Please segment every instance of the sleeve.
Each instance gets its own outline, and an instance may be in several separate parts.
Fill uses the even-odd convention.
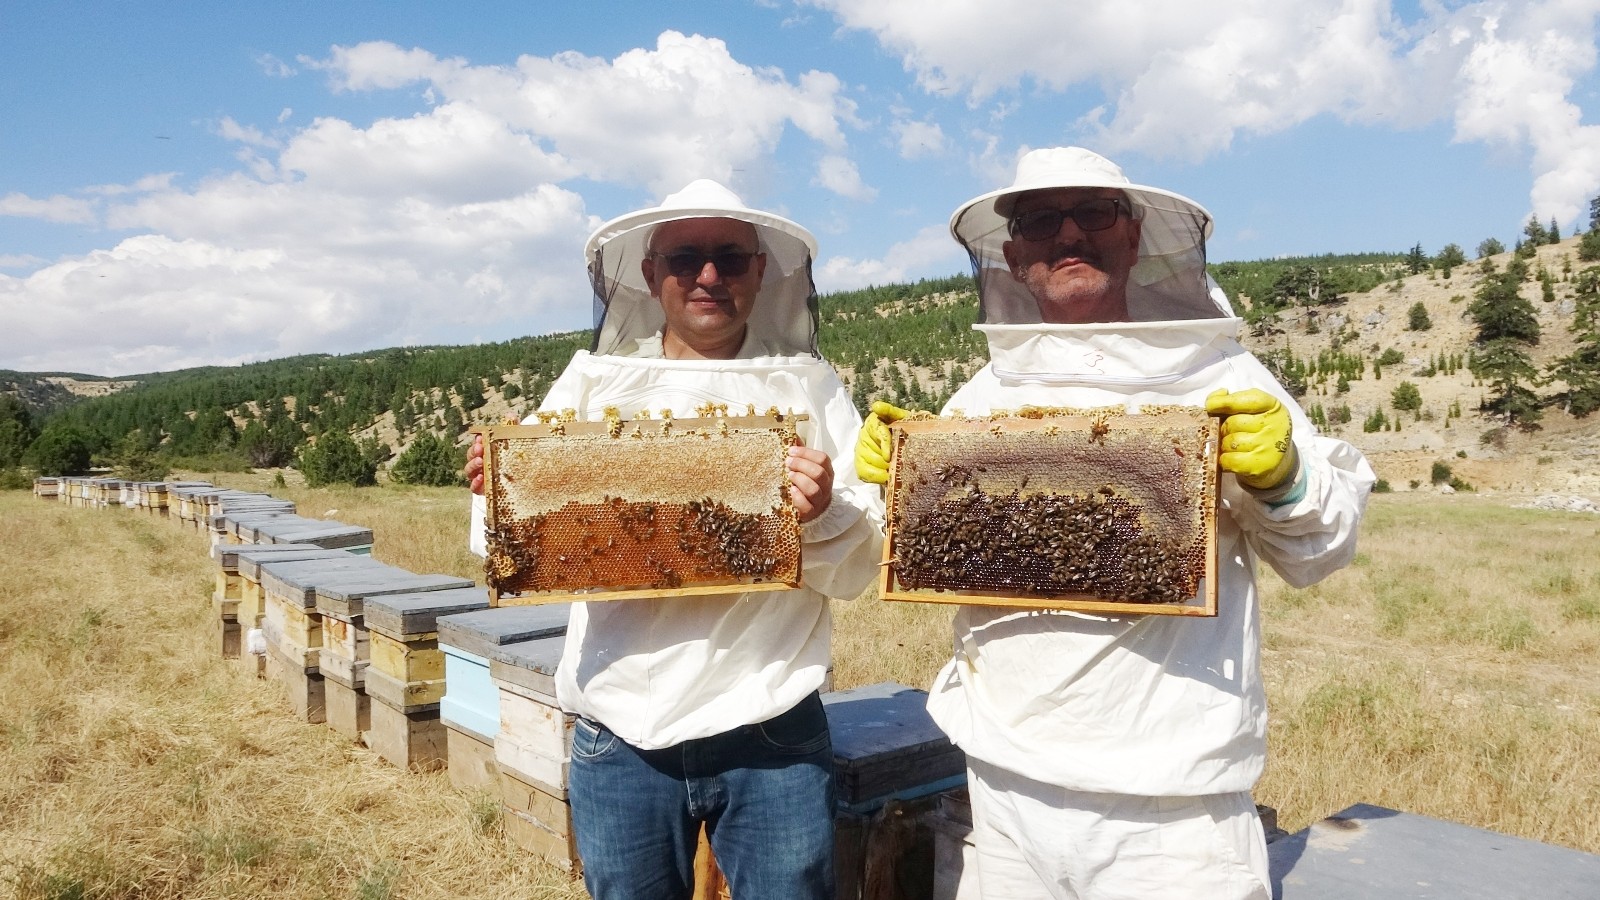
[[[878,487],[862,482],[854,471],[853,449],[862,422],[841,383],[824,404],[815,408],[823,421],[817,445],[830,455],[835,473],[831,504],[821,516],[802,526],[802,572],[805,585],[830,597],[847,600],[856,598],[875,581],[882,552],[884,511]]]
[[[1223,507],[1231,512],[1254,552],[1290,585],[1298,588],[1314,584],[1354,559],[1360,522],[1376,475],[1362,453],[1348,442],[1319,434],[1295,400],[1263,369],[1251,379],[1277,396],[1292,415],[1294,444],[1300,461],[1299,471],[1289,484],[1267,491],[1251,491],[1232,478],[1225,478],[1221,487]]]

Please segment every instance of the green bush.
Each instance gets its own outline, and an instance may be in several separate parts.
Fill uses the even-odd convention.
[[[1392,492],[1392,488],[1389,482],[1385,479],[1380,478],[1373,484],[1372,493],[1388,493]]]
[[[34,481],[31,476],[19,468],[11,468],[0,468],[0,490],[31,490]]]
[[[1437,484],[1449,482],[1453,477],[1452,469],[1448,464],[1440,460],[1436,460],[1432,465],[1431,476],[1431,483],[1437,485]]]
[[[88,435],[75,425],[52,425],[46,427],[25,453],[25,462],[43,475],[82,475],[90,470],[91,447]]]
[[[371,486],[376,484],[376,462],[364,455],[353,439],[341,430],[332,430],[322,435],[316,443],[303,449],[299,454],[298,465],[309,487],[319,487],[334,484],[348,484],[356,486]]]
[[[390,469],[390,478],[399,483],[445,487],[465,485],[462,470],[465,464],[465,451],[432,432],[422,432],[399,457]]]

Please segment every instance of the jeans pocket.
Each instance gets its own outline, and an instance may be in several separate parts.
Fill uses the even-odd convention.
[[[600,759],[615,749],[620,739],[605,726],[581,716],[574,723],[572,746],[572,754],[576,757],[594,760]]]
[[[782,754],[800,756],[812,754],[828,749],[831,745],[826,715],[818,694],[813,692],[790,710],[774,718],[758,724],[754,727],[762,743],[772,750]]]

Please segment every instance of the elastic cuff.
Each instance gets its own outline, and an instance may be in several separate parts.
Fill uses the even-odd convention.
[[[1251,490],[1255,495],[1270,508],[1275,510],[1298,502],[1304,498],[1307,488],[1307,478],[1303,464],[1297,460],[1295,475],[1286,483],[1267,490]]]

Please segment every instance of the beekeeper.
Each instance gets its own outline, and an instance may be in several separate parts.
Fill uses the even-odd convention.
[[[1262,559],[1294,587],[1312,584],[1351,561],[1373,471],[1351,444],[1318,435],[1284,387],[1235,340],[1241,323],[1204,268],[1210,214],[1185,196],[1131,183],[1114,163],[1084,148],[1037,149],[1020,159],[1014,185],[973,198],[952,215],[951,232],[973,259],[990,362],[951,398],[945,410],[978,416],[1028,405],[1080,408],[1174,404],[1204,406],[1221,418],[1217,617],[1107,616],[965,605],[955,614],[955,654],[934,680],[927,706],[937,722],[967,754],[982,898],[1270,898],[1264,833],[1250,793],[1264,766],[1266,729],[1255,566]],[[902,411],[879,403],[862,432],[856,464],[865,479],[882,482],[886,476],[887,427]]]
[[[542,411],[575,410],[581,419],[603,421],[606,407],[690,418],[708,404],[724,404],[736,416],[748,408],[808,414],[786,464],[803,537],[801,590],[575,603],[555,684],[562,708],[577,715],[568,782],[574,829],[588,891],[596,898],[689,898],[697,833],[703,822],[734,897],[832,898],[833,894],[833,754],[819,693],[830,661],[830,597],[853,599],[872,582],[881,551],[881,507],[876,488],[862,484],[849,462],[861,420],[837,375],[817,351],[817,305],[811,274],[816,239],[790,219],[746,207],[730,190],[701,179],[661,203],[601,225],[585,245],[598,316],[593,350],[578,352],[541,403]],[[473,547],[483,554],[482,498],[474,496]],[[467,471],[481,487],[481,449]]]

